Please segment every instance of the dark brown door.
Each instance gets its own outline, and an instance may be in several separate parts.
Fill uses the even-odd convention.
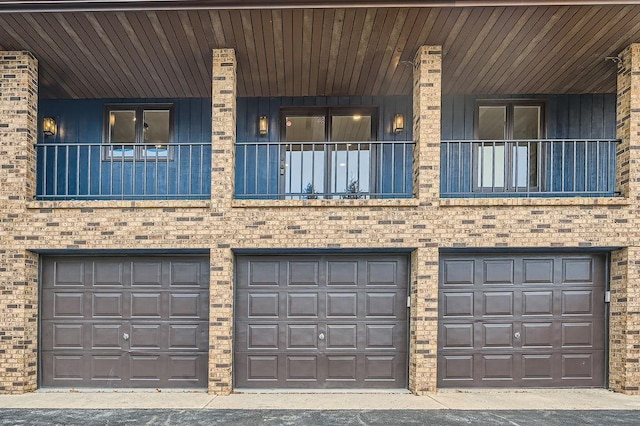
[[[352,255],[306,256],[238,256],[237,261],[237,292],[234,369],[236,388],[403,388],[407,386],[407,262],[405,256],[356,256]]]
[[[530,254],[508,255],[444,255],[440,260],[438,387],[604,387],[605,365],[605,304],[604,300],[606,259],[604,255],[562,253],[549,255]]]
[[[203,257],[71,257],[44,257],[42,269],[42,304],[41,373],[43,386],[118,388],[137,387],[207,387],[208,370],[208,302],[209,260]]]

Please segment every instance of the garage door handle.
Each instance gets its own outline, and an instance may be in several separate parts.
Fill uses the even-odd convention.
[[[514,338],[517,340],[519,340],[521,336],[520,332],[516,332],[514,335]]]
[[[130,334],[124,333],[123,334],[123,338],[126,342],[128,340],[130,336],[128,335]]]
[[[318,337],[320,341],[321,340],[324,340],[325,338],[325,337],[324,333],[320,333]]]

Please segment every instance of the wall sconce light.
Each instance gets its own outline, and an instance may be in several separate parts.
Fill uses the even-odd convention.
[[[45,136],[54,136],[56,133],[56,123],[53,117],[44,117],[43,120],[43,132]]]
[[[393,125],[393,129],[394,133],[400,133],[404,131],[404,118],[403,114],[396,114],[394,118]]]
[[[266,136],[268,133],[268,120],[267,116],[264,116],[264,115],[259,117],[259,134],[262,136]]]

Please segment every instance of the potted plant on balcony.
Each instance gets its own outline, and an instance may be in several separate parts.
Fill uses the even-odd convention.
[[[341,197],[344,199],[359,199],[364,197],[360,191],[359,184],[357,179],[353,179],[352,178],[345,189],[346,194]]]
[[[305,197],[307,199],[316,199],[318,198],[317,193],[315,190],[314,185],[310,182],[309,182],[304,189]]]

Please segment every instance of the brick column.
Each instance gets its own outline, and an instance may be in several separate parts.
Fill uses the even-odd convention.
[[[224,395],[231,393],[232,387],[233,341],[232,342],[234,293],[233,289],[234,279],[234,256],[232,250],[228,248],[218,248],[211,250],[210,301],[209,326],[209,393]]]
[[[415,195],[420,200],[420,204],[425,206],[436,205],[439,199],[441,120],[441,46],[423,46],[418,49],[414,61],[413,117],[414,135],[416,146],[414,153],[414,166],[413,174]]]
[[[217,217],[221,220],[231,207],[234,191],[235,171],[236,107],[236,57],[233,49],[213,49],[212,107],[212,164],[211,189],[212,207]],[[232,389],[233,337],[233,301],[234,297],[233,282],[233,273],[234,254],[227,244],[216,244],[211,251],[209,338],[209,392],[222,395],[230,393]]]
[[[630,247],[613,252],[611,258],[610,288],[611,292],[609,333],[609,386],[611,390],[632,394],[640,394],[640,284],[640,247]]]
[[[436,391],[437,375],[437,340],[438,318],[438,265],[439,253],[437,247],[431,248],[421,248],[414,251],[411,257],[411,290],[409,366],[409,390],[418,395]]]
[[[640,91],[640,44],[632,44],[623,51],[620,55],[621,62],[618,67],[617,88],[617,136],[622,142],[618,145],[617,154],[617,165],[616,188],[623,196],[637,200],[640,195],[640,149]]]
[[[24,218],[26,201],[33,199],[35,192],[35,152],[34,147],[37,137],[37,112],[38,68],[37,61],[30,53],[21,51],[0,51],[0,242],[0,333],[0,393],[20,393],[35,390],[37,386],[38,274],[37,256],[24,250],[14,238],[14,224]]]
[[[236,59],[234,49],[213,49],[212,108],[212,160],[211,195],[214,208],[219,207],[230,206],[233,197],[235,176],[234,163],[236,128]]]
[[[23,250],[15,249],[0,249],[0,309],[0,393],[22,393],[35,390],[37,386],[38,333],[38,260],[37,255]]]

